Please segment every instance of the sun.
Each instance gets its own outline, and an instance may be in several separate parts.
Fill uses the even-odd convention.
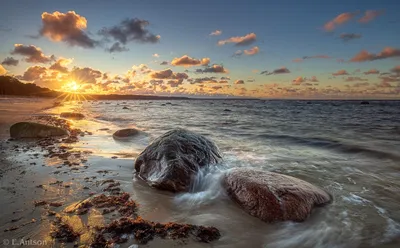
[[[72,92],[76,92],[80,87],[80,85],[74,81],[72,81],[66,84],[62,87],[65,91]]]

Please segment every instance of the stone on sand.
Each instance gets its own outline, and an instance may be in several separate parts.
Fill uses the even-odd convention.
[[[135,169],[138,175],[150,185],[159,189],[175,192],[183,192],[188,191],[195,176],[200,169],[207,166],[216,164],[222,161],[219,150],[215,144],[203,136],[184,129],[175,129],[164,134],[153,141],[138,157],[135,162]]]
[[[124,139],[129,138],[131,137],[139,134],[139,131],[136,129],[130,128],[126,128],[128,129],[122,129],[117,131],[113,134],[113,138],[118,139]]]
[[[38,123],[28,122],[20,122],[15,124],[10,127],[10,136],[13,138],[41,138],[57,136],[61,136],[68,135],[67,131],[61,128],[53,126],[46,125]]]
[[[231,199],[238,203],[247,213],[260,219],[267,222],[286,221],[292,221],[301,222],[308,218],[311,212],[314,207],[321,206],[331,202],[331,195],[319,188],[307,182],[300,179],[285,175],[271,172],[241,168],[237,168],[227,172],[223,180],[223,185]]]

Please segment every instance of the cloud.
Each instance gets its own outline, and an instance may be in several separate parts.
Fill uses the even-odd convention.
[[[371,85],[367,82],[362,82],[364,83],[356,83],[351,85],[351,86],[356,88],[365,87]]]
[[[246,35],[241,37],[237,36],[238,37],[232,37],[228,39],[218,41],[218,45],[224,45],[228,43],[235,43],[236,46],[242,46],[249,45],[255,42],[256,40],[256,34],[254,33],[250,33]]]
[[[161,65],[168,65],[170,63],[168,61],[164,61],[159,64]]]
[[[14,44],[14,49],[11,53],[11,54],[16,55],[20,55],[26,57],[24,61],[31,63],[48,63],[54,60],[55,59],[54,55],[50,56],[45,56],[41,50],[41,49],[33,45],[25,46],[21,44]]]
[[[182,66],[187,67],[203,65],[208,65],[210,62],[210,58],[206,58],[198,59],[192,58],[186,55],[183,56],[179,58],[174,58],[171,62],[172,65],[177,66]]]
[[[330,59],[331,57],[327,55],[316,55],[312,56],[304,56],[301,58],[297,58],[291,61],[294,62],[303,62],[304,60],[313,59]]]
[[[66,66],[70,64],[74,60],[70,59],[60,58],[53,64],[49,67],[49,69],[61,72],[62,73],[68,73],[68,68]]]
[[[358,39],[362,37],[362,35],[353,33],[342,33],[339,37],[344,41],[346,42],[354,39]]]
[[[383,14],[385,12],[382,10],[367,10],[363,16],[358,20],[358,22],[363,23],[367,23],[373,20],[377,17]]]
[[[218,83],[218,82],[215,77],[203,77],[201,78],[194,78],[194,79],[192,78],[188,80],[191,84],[196,84],[213,83]]]
[[[4,59],[1,64],[3,65],[12,66],[17,66],[19,62],[19,60],[15,59],[12,57],[8,57]]]
[[[283,74],[290,73],[290,70],[285,67],[281,67],[281,68],[273,70],[272,72],[264,71],[263,70],[260,74],[270,75]]]
[[[203,69],[196,69],[196,72],[199,73],[228,73],[228,72],[224,67],[224,66],[216,64],[211,65],[213,66],[209,66]]]
[[[75,81],[80,82],[78,83],[96,84],[98,79],[101,79],[103,75],[103,74],[101,71],[93,69],[89,67],[79,68],[81,67],[74,67],[70,73],[69,77]]]
[[[215,30],[215,31],[210,33],[209,35],[212,36],[217,36],[222,34],[222,31],[220,30]]]
[[[364,79],[359,77],[350,77],[352,76],[345,78],[345,82],[349,82],[360,81],[368,81],[368,79]]]
[[[240,56],[244,54],[245,55],[251,56],[259,53],[259,49],[258,46],[253,46],[255,47],[245,50],[241,51],[241,50],[236,51],[233,56],[235,57],[236,56]]]
[[[129,51],[129,49],[123,46],[122,47],[120,42],[115,42],[111,47],[106,49],[106,51],[110,52],[108,53],[120,52]]]
[[[123,20],[120,24],[112,27],[107,28],[105,27],[98,32],[98,33],[106,38],[111,38],[123,44],[126,44],[131,41],[141,43],[157,43],[160,39],[160,35],[155,35],[145,28],[150,24],[148,21],[135,18],[132,19],[127,19]]]
[[[7,71],[0,63],[0,76],[3,75],[4,75],[8,72]]]
[[[27,69],[22,76],[18,77],[19,79],[27,81],[32,81],[36,80],[41,79],[41,77],[45,75],[47,71],[47,68],[42,66],[32,66],[28,68]]]
[[[236,80],[235,83],[236,85],[240,84],[244,84],[244,81],[242,80]]]
[[[360,62],[371,61],[389,58],[394,57],[400,57],[400,50],[390,47],[385,47],[381,52],[377,54],[370,53],[368,52],[369,51],[363,50],[353,57],[350,61],[353,62]]]
[[[158,58],[160,57],[160,55],[156,53],[151,56]]]
[[[397,66],[396,66],[390,70],[391,72],[396,73],[400,73],[400,65],[399,65]]]
[[[174,73],[171,69],[167,69],[165,70],[157,71],[153,71],[149,74],[150,78],[155,79],[177,79],[179,80],[188,79],[188,75],[185,73]]]
[[[297,79],[292,80],[292,85],[300,85],[309,86],[313,85],[310,83],[306,83],[309,82],[319,82],[319,80],[315,77],[317,76],[313,76],[310,78],[300,76],[296,78]]]
[[[306,79],[300,76],[298,77],[292,81],[292,84],[295,85],[299,85],[307,81],[306,80]]]
[[[319,82],[319,81],[316,76],[312,76],[311,79],[308,80],[311,82]]]
[[[346,70],[340,70],[334,73],[331,74],[334,76],[349,75],[349,74]]]
[[[368,75],[371,74],[378,74],[381,72],[379,70],[375,69],[371,69],[367,71],[362,74]]]
[[[348,12],[346,13],[342,13],[337,16],[333,19],[326,23],[323,28],[324,28],[325,31],[333,31],[336,27],[345,23],[349,21],[358,14],[356,13],[358,12]]]
[[[62,13],[57,11],[52,13],[45,12],[41,15],[42,19],[42,26],[39,32],[40,35],[48,37],[50,40],[58,42],[64,42],[71,46],[77,46],[85,48],[92,48],[96,46],[97,42],[89,37],[84,31],[87,27],[87,21],[85,17],[81,16],[73,11],[70,11],[66,13]]]

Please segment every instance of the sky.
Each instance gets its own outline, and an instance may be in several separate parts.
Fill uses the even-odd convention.
[[[256,1],[204,1],[127,0],[105,1],[57,1],[3,0],[0,4],[0,74],[14,76],[22,81],[57,90],[81,93],[114,94],[152,94],[157,95],[239,97],[321,99],[383,98],[400,99],[400,31],[400,5],[393,0],[371,1],[310,1],[306,0]]]

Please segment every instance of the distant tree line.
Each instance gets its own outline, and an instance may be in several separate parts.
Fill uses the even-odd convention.
[[[17,79],[13,77],[9,76],[0,76],[0,95],[8,95],[27,96],[54,97],[60,95],[60,93],[49,89],[47,88],[40,87],[35,84],[31,83],[23,83]]]

